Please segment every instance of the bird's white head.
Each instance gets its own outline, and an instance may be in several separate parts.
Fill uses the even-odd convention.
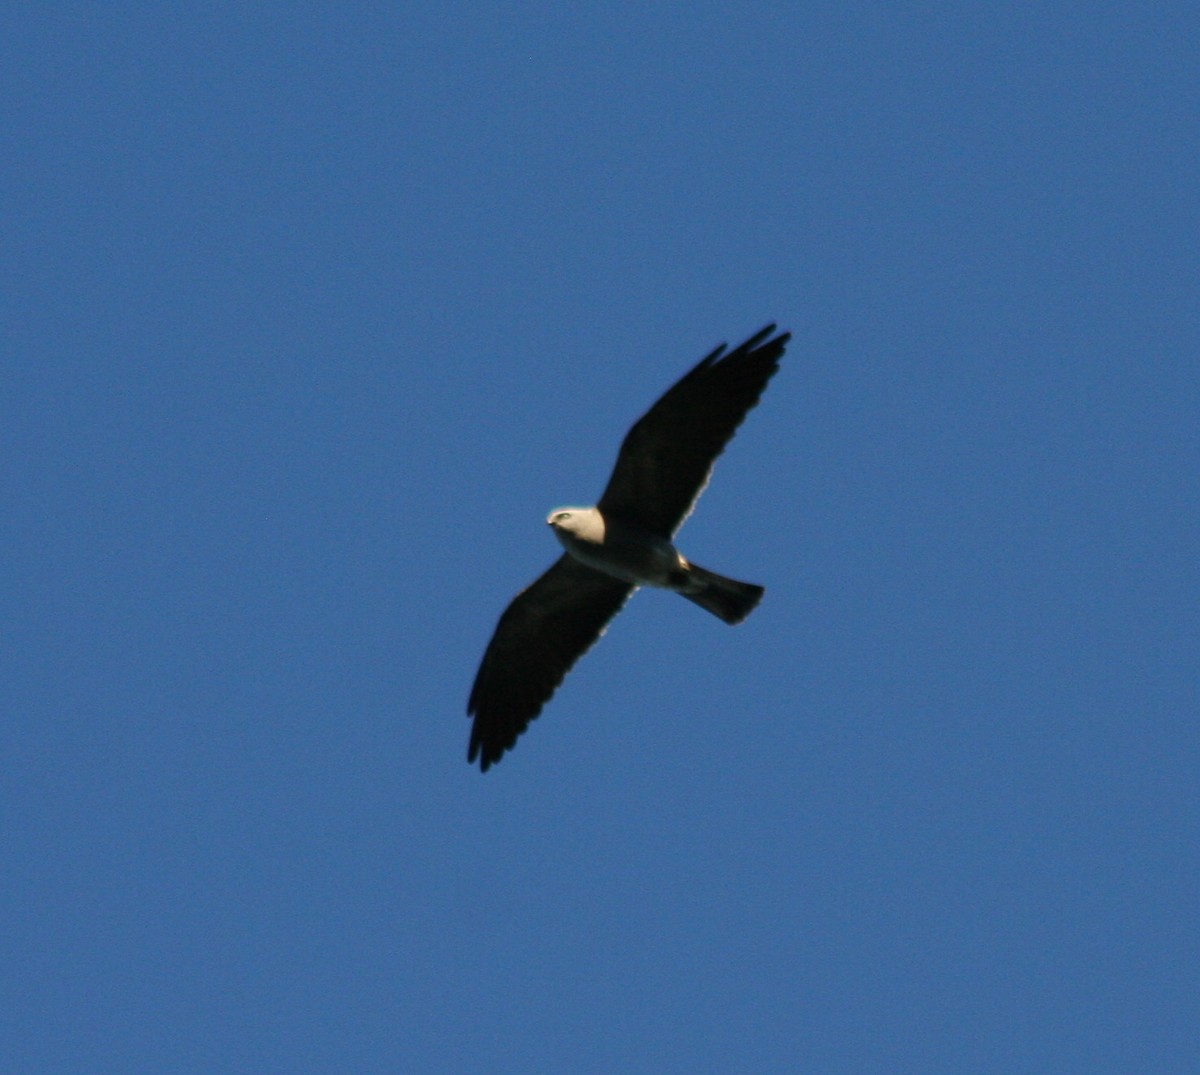
[[[600,544],[604,541],[604,519],[595,507],[569,507],[556,509],[545,520],[562,542],[564,538]]]

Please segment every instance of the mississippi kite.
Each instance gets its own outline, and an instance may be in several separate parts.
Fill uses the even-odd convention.
[[[626,435],[606,489],[595,507],[557,509],[546,520],[566,552],[535,582],[518,594],[501,616],[475,678],[466,712],[474,717],[467,757],[485,772],[507,752],[545,705],[575,662],[591,647],[637,586],[648,585],[675,591],[730,624],[740,624],[760,602],[764,588],[717,575],[684,559],[671,542],[709,480],[713,465],[775,373],[791,334],[777,334],[771,324],[730,352],[721,344],[662,396]]]

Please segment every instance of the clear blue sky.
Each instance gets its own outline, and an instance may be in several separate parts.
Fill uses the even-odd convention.
[[[1190,4],[567,4],[10,4],[0,20],[3,77],[0,708],[0,1068],[23,1073],[404,1072],[1177,1072],[1200,1070],[1198,571],[1200,444],[1200,21]],[[549,507],[596,498],[627,426],[705,351],[773,320],[796,334],[781,372],[726,454],[680,545],[702,564],[767,586],[761,609],[735,630],[670,594],[639,593],[508,758],[486,776],[466,765],[465,695],[503,605],[559,553],[542,520]]]

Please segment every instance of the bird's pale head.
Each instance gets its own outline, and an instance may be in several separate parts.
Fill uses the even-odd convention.
[[[600,544],[604,542],[604,519],[595,507],[569,507],[556,509],[548,516],[546,521],[561,541],[570,539]]]

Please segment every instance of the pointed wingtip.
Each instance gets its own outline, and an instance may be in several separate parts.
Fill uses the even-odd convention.
[[[748,351],[753,350],[776,333],[778,327],[776,322],[771,322],[766,325],[741,346]],[[783,332],[770,341],[771,345],[781,347],[788,342],[791,336],[791,332]]]
[[[468,745],[467,758],[468,765],[473,765],[478,761],[481,772],[487,772],[494,761],[498,760],[503,750],[494,759],[483,742],[478,730],[478,723],[472,729]]]

